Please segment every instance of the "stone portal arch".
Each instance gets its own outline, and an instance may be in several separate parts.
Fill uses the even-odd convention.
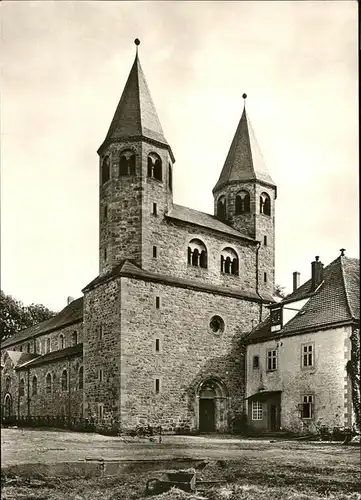
[[[12,398],[10,394],[8,393],[7,393],[4,398],[3,413],[3,417],[8,418],[12,416]]]
[[[228,432],[228,392],[224,382],[215,377],[209,377],[201,382],[198,387],[196,396],[197,404],[198,428],[200,432]]]

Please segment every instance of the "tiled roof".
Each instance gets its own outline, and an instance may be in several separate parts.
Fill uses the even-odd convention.
[[[344,256],[340,256],[324,269],[324,281],[314,293],[311,289],[311,278],[294,292],[287,296],[279,305],[286,305],[290,302],[310,298],[302,308],[281,330],[276,333],[270,331],[270,320],[269,316],[252,331],[248,337],[249,342],[264,340],[268,337],[277,337],[290,335],[311,329],[323,328],[328,326],[340,324],[360,319],[360,308],[359,303],[360,299],[359,278],[359,260]]]
[[[162,275],[143,270],[131,262],[126,260],[121,264],[114,267],[113,270],[102,276],[99,276],[88,285],[83,291],[90,289],[97,285],[102,283],[115,277],[132,277],[154,282],[159,282],[175,286],[228,296],[231,296],[259,302],[261,299],[267,302],[274,303],[274,299],[271,294],[263,292],[262,297],[255,292],[249,290],[235,289],[219,286],[211,285],[209,284],[166,275]]]
[[[105,141],[123,139],[134,137],[139,138],[147,138],[163,144],[168,147],[172,156],[170,148],[166,140],[150,93],[138,56],[136,56],[121,97],[116,110],[108,132]]]
[[[257,241],[245,235],[219,220],[215,216],[186,207],[174,204],[172,209],[166,216],[169,218],[179,220],[188,223],[193,224],[210,229],[231,235],[236,237],[246,239],[254,242]]]
[[[36,359],[31,360],[23,363],[22,364],[18,364],[17,369],[19,369],[31,367],[38,366],[42,364],[46,364],[62,359],[82,354],[83,352],[83,343],[63,349],[54,351],[41,356],[37,356]]]
[[[11,346],[44,333],[60,328],[78,321],[81,321],[83,316],[83,297],[76,299],[69,304],[61,311],[53,317],[38,324],[20,331],[11,337],[5,340],[1,344],[1,348]]]
[[[274,182],[269,174],[249,120],[244,109],[232,142],[218,181],[212,191],[222,188],[225,184],[235,182],[242,181],[257,180],[275,186]]]

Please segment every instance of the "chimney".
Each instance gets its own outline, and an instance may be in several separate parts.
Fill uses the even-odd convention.
[[[312,291],[314,291],[320,284],[323,280],[323,263],[319,261],[319,256],[316,256],[314,261],[311,264],[311,271],[312,273],[311,277],[312,285]]]
[[[299,288],[300,284],[300,273],[296,271],[294,272],[293,273],[293,292]]]
[[[74,302],[74,297],[68,296],[67,299],[67,305],[69,305],[73,300]]]

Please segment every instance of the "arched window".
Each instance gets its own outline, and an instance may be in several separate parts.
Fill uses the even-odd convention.
[[[266,215],[270,216],[271,214],[271,202],[270,197],[267,193],[263,192],[260,196],[260,213]]]
[[[52,391],[52,378],[50,373],[48,373],[46,377],[46,393],[51,393]]]
[[[34,375],[32,379],[32,395],[37,395],[37,377]]]
[[[239,263],[237,254],[232,248],[228,247],[221,252],[221,272],[227,274],[238,275],[239,273]]]
[[[20,381],[19,386],[19,396],[24,396],[25,392],[25,386],[23,377]]]
[[[30,347],[31,349],[30,341],[27,345],[27,353],[30,353],[30,349],[31,351]]]
[[[59,350],[64,349],[64,337],[61,333],[59,336],[58,343],[58,348]]]
[[[134,152],[130,150],[125,150],[120,153],[119,168],[119,176],[134,176],[136,172],[135,171],[135,160],[136,160]]]
[[[78,336],[76,331],[75,330],[72,334],[72,344],[73,346],[77,345],[78,341]]]
[[[10,390],[11,385],[11,381],[10,377],[6,377],[5,385],[6,391],[7,392],[11,391]]]
[[[168,166],[168,185],[171,192],[172,192],[173,185],[172,174],[172,167],[170,163]]]
[[[224,196],[222,196],[218,199],[217,204],[217,214],[218,218],[222,220],[226,220],[226,200]]]
[[[187,253],[188,251],[188,264],[197,267],[207,268],[207,250],[204,244],[200,239],[194,239],[189,242]]]
[[[47,338],[46,343],[46,351],[47,353],[51,352],[51,343],[50,338]]]
[[[68,377],[67,370],[63,370],[62,375],[62,391],[66,391],[68,388]]]
[[[79,369],[78,378],[78,385],[79,389],[83,389],[83,367],[82,365]]]
[[[151,153],[148,157],[147,164],[148,177],[154,178],[161,181],[162,179],[162,163],[160,157],[155,153]]]
[[[236,194],[235,214],[249,213],[250,211],[250,195],[247,191],[243,190]]]
[[[105,156],[105,158],[103,159],[101,171],[101,184],[103,184],[109,180],[110,178],[110,161],[109,156]]]

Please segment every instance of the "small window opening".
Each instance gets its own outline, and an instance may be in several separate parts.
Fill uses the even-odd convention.
[[[78,385],[79,389],[83,389],[83,367],[82,365],[79,369],[78,378]]]
[[[103,382],[103,370],[100,368],[98,372],[99,377],[99,381],[100,383]]]
[[[267,246],[267,237],[265,234],[264,239],[264,246]]]
[[[106,203],[104,206],[103,212],[104,216],[104,220],[107,220],[108,216],[108,206]]]
[[[156,308],[159,309],[160,307],[160,297],[158,296],[156,296]]]
[[[155,393],[158,394],[159,394],[160,390],[160,380],[161,379],[157,378],[155,380]]]
[[[32,383],[32,395],[37,395],[38,390],[37,389],[37,377],[35,376],[33,376]]]
[[[268,273],[264,272],[264,282],[267,283],[267,274]]]
[[[46,377],[46,393],[51,393],[52,391],[52,380],[51,375],[49,372]]]
[[[153,246],[153,258],[157,258],[157,247],[155,246]]]
[[[266,215],[270,216],[271,214],[271,203],[269,195],[266,193],[262,193],[260,197],[260,213]]]
[[[103,184],[109,180],[110,178],[110,163],[109,156],[106,156],[103,160],[102,164],[101,173],[101,184]]]
[[[62,375],[62,391],[66,391],[68,388],[68,375],[66,370],[63,370]]]
[[[100,324],[98,330],[99,336],[99,340],[102,340],[103,338],[103,326],[101,325]]]
[[[156,153],[152,153],[148,156],[147,165],[147,169],[148,177],[153,178],[154,178],[161,181],[162,179],[162,163],[160,158]]]
[[[235,212],[236,214],[249,213],[250,211],[250,194],[246,191],[241,191],[236,195]]]
[[[218,199],[217,206],[217,215],[220,220],[226,220],[226,201],[224,196],[222,196]]]
[[[157,215],[157,203],[153,203],[152,212],[153,215]]]
[[[78,336],[76,331],[75,330],[72,334],[72,344],[73,346],[77,345],[78,341]]]
[[[104,248],[104,260],[106,263],[108,255],[107,254],[107,248]]]
[[[173,187],[172,172],[172,168],[171,164],[169,164],[168,169],[168,185],[171,192],[172,192]]]
[[[160,351],[160,340],[161,339],[157,338],[155,340],[155,351],[158,352]]]
[[[254,356],[253,359],[253,369],[258,369],[259,367],[259,356]]]
[[[19,385],[19,396],[24,396],[25,392],[25,388],[24,379],[21,379]]]

